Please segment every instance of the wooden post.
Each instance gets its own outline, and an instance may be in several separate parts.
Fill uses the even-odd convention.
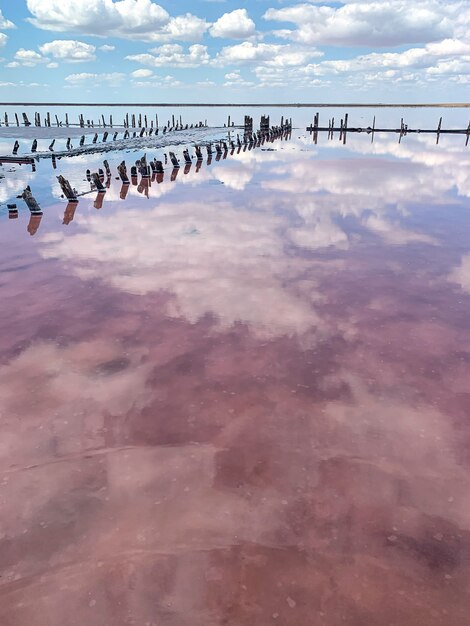
[[[347,129],[348,121],[348,113],[345,114],[345,115],[343,131],[344,132],[343,137],[343,144],[346,144]]]
[[[76,192],[72,188],[68,180],[61,175],[56,177],[60,185],[63,195],[68,199],[69,203],[78,203]]]
[[[95,134],[92,141],[93,144],[96,144],[98,138],[98,134],[96,132]]]
[[[54,138],[48,148],[50,150],[48,151],[53,151],[55,142],[55,140]]]
[[[135,128],[136,124],[135,114],[132,114],[132,128]]]
[[[67,150],[70,150],[72,146],[71,143],[71,139],[69,138],[67,138],[66,146]]]
[[[15,117],[17,126],[18,128],[20,124],[19,121],[18,115],[15,111]]]
[[[107,141],[108,133],[106,130],[103,135],[102,142],[106,142]]]
[[[439,142],[440,135],[442,122],[442,117],[441,117],[438,124],[437,131],[436,144],[440,143]]]
[[[16,140],[12,151],[13,155],[17,155],[20,143]]]
[[[106,128],[106,123],[105,118],[103,113],[102,116],[103,127]]]
[[[47,112],[46,121],[46,123],[47,127],[51,127],[51,121],[50,112]]]
[[[144,125],[146,129],[148,125],[147,120],[147,115],[144,115]]]
[[[7,127],[9,126],[8,117],[7,113],[5,112],[4,118],[5,122],[5,126]]]
[[[172,116],[172,126],[174,129],[175,125],[175,118],[173,114]]]
[[[65,113],[65,121],[66,127],[69,127],[69,122],[68,113]]]
[[[82,146],[83,146],[85,141],[85,137],[83,134],[80,139],[80,141],[79,145]]]
[[[59,127],[59,120],[57,114],[55,115],[56,123],[57,127]]]
[[[468,146],[470,135],[470,122],[469,122],[466,133],[466,144],[464,145]]]
[[[38,143],[36,139],[34,139],[31,148],[31,152],[33,153],[37,151],[37,145]]]
[[[30,186],[27,186],[21,195],[21,197],[25,202],[32,213],[37,214],[42,214],[40,207],[35,198],[33,197]]]
[[[26,113],[24,112],[22,113],[24,124],[27,128],[28,127],[32,124],[30,123]]]
[[[155,121],[156,125],[157,130],[159,126],[158,119],[158,114],[156,114],[156,119]]]
[[[138,127],[141,128],[142,126],[142,116],[139,112],[138,121]]]
[[[112,129],[113,127],[113,118],[111,113],[110,115],[109,125]]]
[[[8,204],[7,207],[8,209],[9,219],[17,219],[18,217],[18,209],[16,204]]]
[[[98,173],[95,172],[91,174],[92,183],[93,182],[96,188],[99,193],[105,193],[106,190],[101,181]]]
[[[127,170],[125,161],[123,160],[117,167],[118,172],[122,182],[122,184],[129,185],[130,183],[127,173]]]

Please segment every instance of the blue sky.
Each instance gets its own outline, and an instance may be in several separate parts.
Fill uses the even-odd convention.
[[[0,101],[11,101],[192,102],[412,102],[467,101],[470,81],[470,0],[446,2],[442,0],[347,0],[332,2],[325,0],[192,0],[0,0]]]

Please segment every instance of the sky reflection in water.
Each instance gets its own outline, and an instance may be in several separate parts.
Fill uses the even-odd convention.
[[[124,155],[130,164],[139,154],[108,155],[114,176],[100,211],[93,208],[94,194],[82,198],[69,225],[61,224],[65,205],[54,177],[60,172],[80,190],[86,190],[85,169],[101,167],[103,156],[62,160],[56,173],[42,161],[35,176],[23,167],[2,181],[0,201],[5,202],[29,184],[45,212],[34,238],[27,233],[28,212],[21,200],[18,220],[0,216],[0,279],[2,302],[0,345],[0,448],[2,515],[0,526],[0,622],[10,625],[37,624],[292,625],[431,626],[469,623],[470,504],[469,500],[470,248],[470,153],[458,138],[407,137],[401,146],[392,138],[349,137],[346,148],[296,132],[290,142],[278,142],[204,166],[150,187],[148,200],[133,185],[122,202],[115,167]]]

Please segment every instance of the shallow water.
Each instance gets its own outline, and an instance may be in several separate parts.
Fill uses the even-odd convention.
[[[282,626],[450,626],[470,624],[470,455],[470,152],[462,137],[406,137],[350,135],[345,146],[322,135],[315,146],[301,118],[290,140],[277,141],[179,172],[173,182],[167,166],[163,181],[121,189],[115,166],[125,157],[129,166],[144,151],[107,154],[113,175],[104,199],[88,192],[74,210],[62,198],[55,176],[62,173],[81,194],[90,190],[84,170],[102,167],[103,155],[90,155],[38,163],[35,174],[29,166],[4,166],[0,189],[0,468],[0,623],[10,626],[55,625]],[[41,219],[31,218],[24,202],[14,198],[29,184],[44,213]],[[18,219],[8,219],[6,202],[18,203]],[[148,147],[149,158],[164,152]]]

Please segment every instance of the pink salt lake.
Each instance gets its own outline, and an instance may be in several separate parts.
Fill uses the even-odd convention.
[[[303,135],[262,150],[247,151],[169,180],[151,184],[147,197],[132,185],[124,201],[114,177],[100,209],[94,208],[94,194],[82,197],[70,220],[54,176],[60,172],[83,190],[85,169],[101,167],[100,156],[62,161],[56,173],[42,161],[35,176],[23,167],[7,174],[1,200],[17,201],[19,219],[0,215],[0,623],[4,626],[271,626],[462,626],[470,622],[470,153],[451,138],[437,146],[425,137],[409,138],[399,146],[393,136],[370,145],[366,137],[350,137],[347,147],[325,144],[316,147]],[[29,183],[45,215],[28,231],[29,213],[22,201],[13,199]],[[113,173],[119,160],[133,154],[108,157]]]

